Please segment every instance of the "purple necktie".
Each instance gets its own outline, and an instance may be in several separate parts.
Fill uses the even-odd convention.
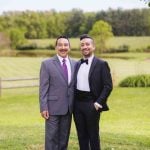
[[[66,63],[66,59],[63,59],[62,62],[63,62],[62,66],[64,74],[68,82],[68,71]]]

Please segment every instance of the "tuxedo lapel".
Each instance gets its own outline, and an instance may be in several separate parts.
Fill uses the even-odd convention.
[[[95,67],[97,61],[98,60],[94,57],[92,61],[92,62],[89,72],[89,80],[90,78],[92,73]]]

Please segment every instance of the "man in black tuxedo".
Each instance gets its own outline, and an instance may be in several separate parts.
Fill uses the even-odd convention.
[[[112,90],[112,80],[109,67],[107,62],[101,59],[99,59],[94,56],[95,46],[94,41],[89,35],[85,34],[80,36],[80,42],[81,50],[83,57],[77,64],[76,71],[76,90],[75,94],[74,115],[74,119],[77,131],[77,132],[79,143],[80,150],[100,150],[100,143],[99,124],[100,116],[102,111],[106,111],[109,109],[107,105],[107,99],[110,94]]]

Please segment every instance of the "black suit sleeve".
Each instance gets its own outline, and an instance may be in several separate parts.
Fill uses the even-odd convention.
[[[111,92],[113,87],[112,82],[112,78],[110,73],[110,69],[107,62],[103,62],[105,63],[102,63],[102,73],[101,71],[102,75],[102,81],[103,87],[101,92],[97,100],[98,103],[102,105],[105,103],[106,103],[106,101]]]

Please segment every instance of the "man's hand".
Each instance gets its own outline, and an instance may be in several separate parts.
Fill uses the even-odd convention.
[[[94,104],[95,108],[97,111],[101,108],[102,108],[102,105],[98,104],[100,103],[95,102]]]
[[[43,111],[42,113],[41,111],[41,116],[46,119],[50,118],[49,117],[49,112],[47,111]]]

